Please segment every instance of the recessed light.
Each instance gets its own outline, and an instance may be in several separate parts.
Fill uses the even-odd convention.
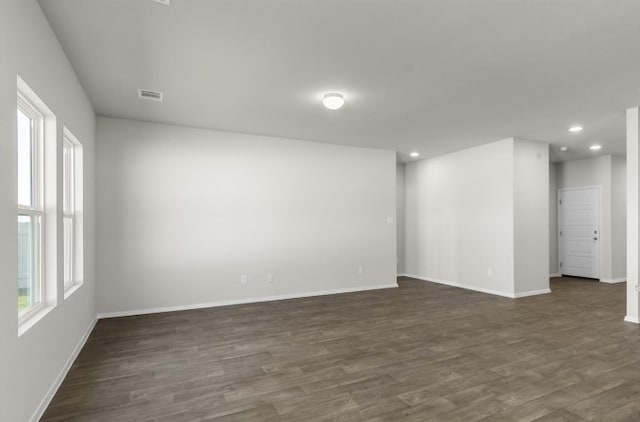
[[[562,146],[561,148],[560,146],[560,151],[564,152],[568,151],[568,147],[564,146]]]
[[[412,157],[418,157],[420,154],[417,152],[411,152],[410,155]]]
[[[589,149],[593,151],[596,151],[601,150],[602,146],[600,145],[595,144],[595,145],[590,146]]]
[[[322,103],[327,109],[332,110],[338,110],[343,106],[345,102],[344,98],[342,94],[333,92],[334,93],[327,93],[323,95]]]
[[[583,127],[578,125],[577,125],[569,128],[569,132],[576,133],[583,131]]]

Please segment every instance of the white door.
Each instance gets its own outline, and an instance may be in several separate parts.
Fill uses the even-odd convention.
[[[564,275],[600,279],[600,273],[599,267],[600,249],[600,187],[591,187],[588,188],[563,189],[559,191],[559,234],[560,256],[560,272]]]

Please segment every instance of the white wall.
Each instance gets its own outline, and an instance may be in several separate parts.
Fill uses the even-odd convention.
[[[549,288],[549,211],[549,145],[543,143],[519,140],[515,140],[514,145],[514,233],[515,255],[515,294],[542,292]]]
[[[284,295],[298,295],[334,290],[396,285],[396,159],[393,151],[349,147],[105,118],[98,118],[97,196],[98,200],[98,308],[100,313],[143,312],[154,309],[253,299]],[[267,282],[268,273],[274,273],[274,283]],[[242,273],[248,276],[247,284],[240,283]],[[364,274],[357,274],[361,265]]]
[[[0,0],[0,249],[0,421],[21,422],[29,420],[45,398],[81,339],[93,322],[95,316],[94,291],[94,150],[95,120],[93,110],[59,44],[35,0]],[[17,183],[16,152],[16,74],[21,76],[57,116],[58,147],[61,142],[62,126],[66,125],[83,143],[85,176],[84,228],[85,284],[65,301],[63,297],[61,256],[58,257],[57,304],[55,308],[22,336],[18,337],[17,304],[17,274],[16,187]]]
[[[412,275],[505,295],[512,295],[514,291],[514,240],[513,223],[514,219],[513,150],[513,140],[509,139],[429,159],[406,163],[405,193],[406,197],[405,272]]]
[[[397,230],[397,273],[401,274],[405,272],[405,264],[404,266],[405,256],[404,252],[405,244],[405,229],[404,225],[405,219],[404,215],[405,213],[405,165],[401,163],[398,163],[396,169],[396,216],[397,220],[396,224]]]
[[[557,185],[558,189],[592,186],[599,186],[601,190],[600,261],[601,274],[599,279],[609,281],[626,277],[626,185],[625,178],[626,170],[625,159],[605,155],[588,159],[570,161],[558,164]]]
[[[618,280],[626,278],[627,259],[627,249],[626,212],[626,199],[627,195],[626,188],[626,159],[619,157],[612,157],[612,175],[611,179],[612,185],[612,221],[611,225],[612,233],[612,276],[614,280]]]
[[[405,208],[405,272],[415,277],[510,297],[548,291],[548,247],[548,145],[539,143],[509,139],[433,158],[405,164]]]
[[[558,216],[557,209],[558,205],[557,182],[558,164],[554,163],[550,163],[549,168],[549,264],[550,262],[549,271],[550,276],[559,274],[558,257]]]
[[[627,270],[626,297],[626,311],[625,321],[636,323],[640,323],[640,294],[638,289],[639,261],[639,187],[639,163],[640,153],[639,149],[640,127],[640,111],[638,107],[626,109],[626,141],[627,163],[627,177],[626,181],[627,191],[626,199],[627,207]]]

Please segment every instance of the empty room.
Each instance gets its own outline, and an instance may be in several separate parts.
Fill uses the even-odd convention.
[[[640,196],[640,2],[633,0],[366,0],[0,0],[0,422],[402,421],[640,421]]]

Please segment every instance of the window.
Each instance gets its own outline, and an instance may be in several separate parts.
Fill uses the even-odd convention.
[[[57,304],[58,262],[58,225],[57,172],[60,168],[57,162],[57,128],[56,117],[46,105],[18,75],[17,81],[16,137],[17,239],[17,290],[18,336],[22,335],[53,309]]]
[[[82,222],[78,215],[78,211],[82,210],[82,145],[65,127],[63,141],[62,187],[63,193],[63,242],[64,246],[63,253],[63,268],[64,286],[66,291],[82,282]]]
[[[18,244],[18,313],[21,320],[27,318],[42,307],[44,294],[43,271],[43,254],[42,247],[44,206],[43,201],[43,147],[44,117],[23,96],[19,95],[17,105],[18,201],[17,223]]]
[[[63,208],[64,258],[64,284],[66,290],[73,282],[73,242],[74,212],[73,195],[74,191],[73,168],[73,144],[65,137],[63,141]]]

